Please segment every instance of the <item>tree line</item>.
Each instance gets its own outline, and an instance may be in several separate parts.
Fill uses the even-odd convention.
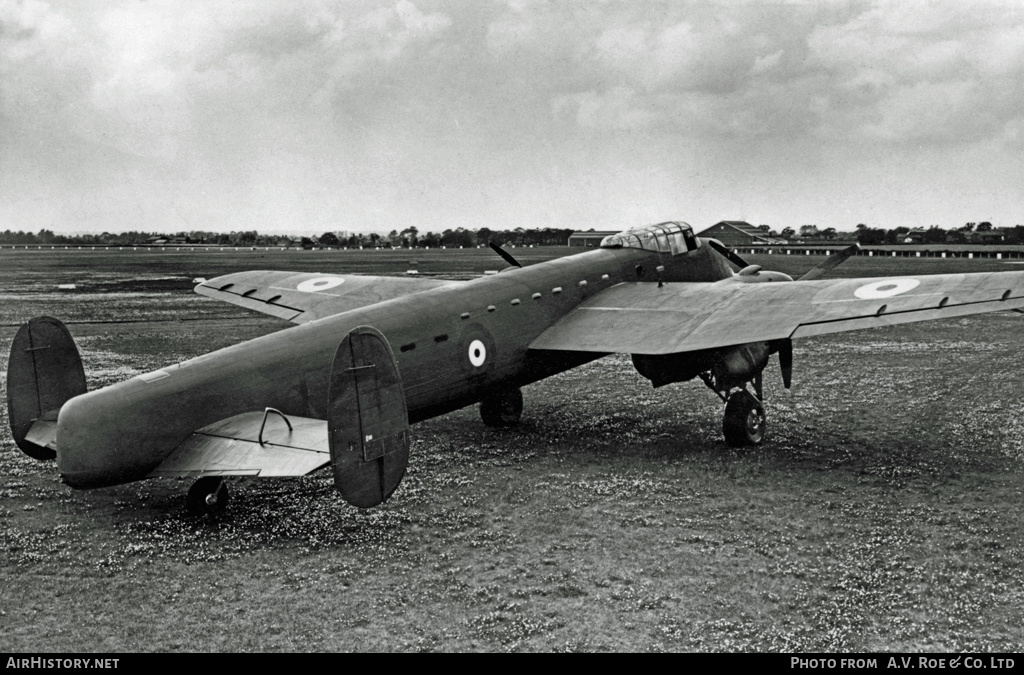
[[[220,246],[291,246],[307,248],[322,247],[382,247],[386,248],[397,247],[451,248],[484,246],[491,242],[501,245],[526,246],[566,245],[573,229],[558,228],[495,230],[485,227],[474,230],[462,228],[448,229],[437,233],[429,231],[422,233],[415,226],[392,231],[386,235],[330,231],[317,236],[303,236],[262,234],[254,230],[225,233],[194,231],[171,234],[137,231],[119,233],[81,234],[59,234],[44,228],[37,233],[7,230],[0,232],[0,244],[19,245],[133,246],[163,244],[213,245]]]
[[[139,231],[92,234],[59,234],[47,229],[31,232],[6,230],[0,233],[0,244],[15,245],[135,246],[159,244],[176,244],[250,247],[277,246],[312,248],[320,247],[449,248],[484,246],[491,242],[501,245],[522,246],[566,245],[573,229],[559,228],[496,230],[484,227],[475,230],[460,228],[421,233],[418,228],[412,226],[399,231],[395,229],[387,234],[329,231],[318,235],[302,236],[262,234],[255,230],[222,233],[193,231],[170,234]],[[994,228],[990,222],[971,223],[958,228],[944,229],[936,225],[926,228],[899,227],[887,229],[858,224],[855,232],[837,232],[834,227],[818,230],[816,226],[803,225],[798,232],[788,227],[777,233],[764,225],[759,227],[771,236],[779,236],[789,241],[814,241],[855,240],[864,245],[875,245],[915,243],[928,244],[963,244],[988,243],[1024,245],[1024,225],[1007,228]]]
[[[867,245],[915,243],[920,244],[1024,244],[1024,225],[1017,225],[1011,228],[994,228],[991,222],[984,221],[979,223],[970,222],[959,228],[944,229],[937,225],[933,225],[928,228],[916,228],[898,227],[890,229],[872,228],[864,224],[858,224],[855,234],[858,243]]]

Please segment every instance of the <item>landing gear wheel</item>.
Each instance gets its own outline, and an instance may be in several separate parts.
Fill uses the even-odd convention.
[[[724,435],[728,445],[732,447],[739,447],[760,445],[764,439],[766,427],[766,421],[763,407],[760,401],[746,390],[739,390],[729,397],[726,405],[723,426]]]
[[[517,425],[520,420],[523,408],[523,396],[519,387],[511,390],[493,394],[481,400],[480,407],[480,414],[483,421],[488,427],[509,427]]]
[[[197,480],[188,491],[186,498],[186,510],[191,515],[219,515],[225,511],[229,498],[229,492],[227,486],[221,477],[206,476]]]

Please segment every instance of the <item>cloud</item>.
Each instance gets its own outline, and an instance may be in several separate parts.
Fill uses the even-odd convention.
[[[816,27],[808,37],[808,66],[827,77],[820,96],[818,132],[830,137],[851,136],[895,142],[962,142],[998,137],[1003,127],[1015,116],[1024,88],[1020,74],[1024,65],[1024,43],[1020,42],[1023,18],[1014,8],[994,6],[965,7],[957,4],[920,5],[908,3],[895,6],[875,7],[844,22]]]
[[[687,190],[716,200],[708,184],[735,191],[733,179],[717,182],[691,166],[768,166],[777,177],[776,157],[807,168],[794,184],[819,186],[823,195],[850,182],[850,173],[883,153],[909,163],[933,157],[988,156],[1009,176],[1024,139],[1024,14],[1008,3],[749,3],[698,1],[601,2],[381,0],[143,2],[10,0],[0,5],[0,139],[3,143],[0,189],[23,195],[23,203],[94,202],[98,180],[122,181],[127,187],[103,193],[109,204],[84,209],[100,218],[104,208],[151,219],[270,220],[326,223],[334,210],[376,222],[388,212],[513,219],[509,198],[533,214],[524,185],[553,201],[543,214],[584,214],[586,207],[564,204],[581,190],[607,190],[605,219],[638,212],[635,201],[617,210],[611,204],[618,185],[665,205]],[[751,169],[751,186],[769,171]]]
[[[619,87],[603,92],[592,91],[573,95],[558,97],[552,101],[553,112],[557,115],[571,114],[581,127],[595,129],[607,129],[630,130],[643,129],[662,122],[664,118],[659,106],[653,104],[649,99],[626,87]],[[651,103],[645,108],[645,103]]]
[[[576,123],[585,128],[664,130],[671,126],[677,134],[716,134],[733,137],[793,136],[887,142],[958,142],[998,137],[1016,114],[1024,89],[1024,18],[1015,8],[993,5],[964,7],[954,4],[855,4],[829,10],[801,4],[772,7],[773,13],[749,4],[649,6],[627,13],[618,5],[580,20],[579,15],[562,14],[577,50],[571,65],[577,74],[577,91],[552,94],[552,110],[564,119],[568,105],[576,105]],[[544,41],[564,40],[564,34],[537,29],[542,14],[550,20],[550,9],[530,5],[493,23],[491,36],[515,37],[516,45],[554,53],[557,49]]]
[[[375,79],[422,44],[442,33],[452,22],[441,13],[425,13],[407,0],[385,7],[362,8],[342,2],[262,3],[208,2],[186,8],[169,0],[113,5],[96,4],[89,9],[51,6],[37,0],[25,0],[5,9],[2,49],[4,74],[19,74],[5,81],[5,113],[11,117],[26,116],[28,107],[15,105],[39,97],[41,88],[51,99],[52,119],[67,125],[69,133],[134,154],[171,161],[195,124],[219,113],[256,112],[257,119],[274,110],[292,112],[317,101],[332,103],[339,89]]]

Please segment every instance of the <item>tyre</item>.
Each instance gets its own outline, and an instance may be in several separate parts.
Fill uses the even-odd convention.
[[[724,434],[727,444],[732,447],[759,446],[763,441],[766,429],[766,421],[763,406],[757,398],[745,390],[739,390],[730,396],[727,402],[724,416],[723,427]]]
[[[523,408],[523,397],[520,388],[493,394],[481,400],[480,407],[481,418],[487,426],[500,428],[515,426],[520,420]]]
[[[228,487],[221,477],[207,476],[197,480],[188,491],[186,498],[186,510],[191,515],[218,515],[225,511],[229,498]]]

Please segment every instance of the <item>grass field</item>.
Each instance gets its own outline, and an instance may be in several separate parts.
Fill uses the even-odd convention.
[[[157,480],[92,491],[76,492],[59,483],[53,463],[34,462],[16,449],[4,423],[0,442],[0,651],[666,650],[705,651],[1020,651],[1024,646],[1024,431],[1022,314],[997,314],[841,334],[797,342],[793,393],[783,391],[774,360],[765,376],[769,435],[762,448],[740,452],[727,448],[721,436],[721,402],[694,382],[653,390],[624,356],[614,356],[526,388],[524,420],[515,430],[488,429],[472,407],[416,426],[409,474],[387,505],[364,512],[345,505],[326,474],[299,479],[233,481],[230,512],[216,522],[183,514],[186,481]],[[285,326],[191,293],[192,279],[246,269],[470,275],[505,266],[489,251],[280,252],[276,251],[0,251],[0,352],[6,355],[17,323],[40,313],[69,320],[94,388]],[[997,261],[854,258],[833,274],[851,276],[1024,269]],[[797,274],[821,259],[750,256],[751,262]],[[567,249],[515,250],[524,263],[566,253]]]

